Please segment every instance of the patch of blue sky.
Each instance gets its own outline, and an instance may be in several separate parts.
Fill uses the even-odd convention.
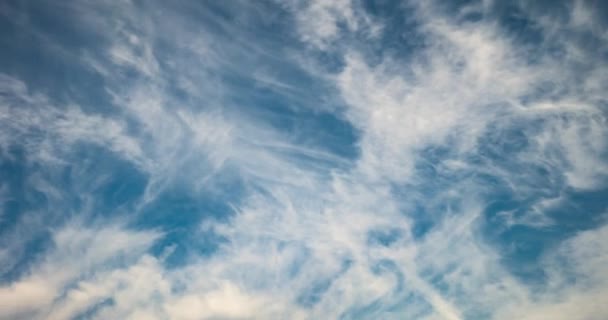
[[[98,302],[97,302],[86,310],[82,312],[74,317],[74,320],[85,320],[94,319],[95,315],[100,311],[107,307],[111,307],[115,305],[115,302],[111,299],[103,299],[102,301]]]
[[[12,261],[3,264],[0,270],[0,284],[4,285],[9,284],[26,275],[30,272],[35,263],[44,259],[44,253],[46,252],[52,247],[51,240],[52,235],[50,231],[40,228],[38,230],[34,229],[33,235],[27,238],[22,240],[23,242],[17,252],[11,257]]]
[[[341,262],[341,266],[339,270],[327,278],[323,279],[316,279],[311,283],[307,285],[305,289],[301,291],[296,299],[297,303],[307,308],[313,307],[320,302],[323,297],[327,292],[335,281],[342,275],[349,270],[352,265],[353,261],[350,259],[343,259]]]
[[[23,150],[17,146],[11,146],[10,148],[2,158],[0,164],[0,172],[2,173],[3,183],[9,191],[7,197],[9,200],[3,203],[3,211],[2,220],[0,220],[0,232],[3,232],[15,225],[16,221],[22,212],[27,209],[26,199],[25,180],[26,167],[24,166],[25,158]]]
[[[25,81],[31,91],[41,93],[55,100],[59,108],[69,104],[77,104],[88,112],[105,113],[109,112],[110,106],[107,102],[110,98],[105,88],[106,80],[81,61],[82,50],[100,51],[102,47],[103,39],[88,28],[74,28],[76,9],[64,5],[47,2],[34,3],[9,1],[6,5],[6,13],[0,21],[0,42],[4,49],[0,53],[0,67],[3,73],[17,77]]]
[[[64,188],[70,188],[76,194],[92,195],[93,201],[89,209],[92,213],[108,217],[114,214],[124,214],[133,210],[145,191],[149,179],[147,175],[132,164],[105,148],[91,144],[81,144],[73,147],[69,154],[69,158],[73,159],[71,163],[63,169],[66,178],[63,182]]]
[[[405,316],[412,318],[423,318],[432,313],[432,307],[421,297],[411,292],[395,291],[396,296],[401,296],[399,300],[392,297],[383,297],[367,303],[363,305],[353,307],[341,315],[338,319],[350,319],[354,320],[363,319],[392,318],[404,317]],[[405,308],[406,305],[412,307]]]
[[[412,10],[411,4],[406,2],[384,1],[363,1],[362,5],[371,18],[379,22],[379,27],[381,30],[366,30],[357,35],[358,42],[363,44],[357,48],[370,65],[377,65],[387,58],[395,61],[396,63],[405,65],[414,63],[414,58],[420,58],[420,52],[428,48],[429,44],[422,29],[420,20],[414,15],[410,14]],[[405,68],[402,73],[408,72]]]
[[[227,195],[209,193],[193,194],[187,190],[188,186],[178,186],[169,189],[158,195],[154,201],[142,208],[138,215],[130,225],[133,229],[156,229],[162,232],[163,236],[152,248],[152,253],[156,256],[160,257],[167,254],[166,263],[173,267],[184,265],[196,257],[207,256],[215,252],[220,244],[225,243],[225,238],[216,234],[211,230],[202,230],[200,224],[206,221],[225,221],[235,214],[233,207],[238,206],[239,198],[238,185],[226,186],[232,193]]]

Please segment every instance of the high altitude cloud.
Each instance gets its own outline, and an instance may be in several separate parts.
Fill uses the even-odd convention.
[[[2,53],[0,73],[0,319],[604,319],[608,313],[602,298],[608,295],[606,214],[608,210],[607,21],[601,2],[507,3],[495,1],[448,2],[288,1],[252,2],[89,2],[8,2],[0,5]]]

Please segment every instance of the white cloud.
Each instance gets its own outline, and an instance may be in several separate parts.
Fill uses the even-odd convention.
[[[339,43],[342,34],[372,27],[360,8],[351,1],[314,1],[287,5],[294,12],[299,36],[317,49],[333,51],[343,57],[346,65],[339,73],[321,75],[324,81],[333,81],[345,105],[343,117],[360,131],[359,158],[349,161],[309,145],[296,143],[294,138],[252,116],[235,114],[228,109],[233,102],[215,76],[214,62],[238,70],[240,63],[222,56],[226,48],[205,39],[196,39],[188,24],[167,15],[181,42],[174,49],[193,59],[168,62],[183,66],[161,67],[154,51],[156,20],[137,21],[148,13],[126,5],[123,19],[129,23],[109,30],[114,21],[92,14],[93,22],[108,33],[109,43],[102,54],[87,54],[84,61],[103,76],[117,110],[111,115],[87,112],[75,105],[63,110],[13,77],[0,76],[0,124],[0,142],[4,151],[19,140],[37,162],[48,164],[49,157],[64,163],[77,162],[68,156],[70,148],[80,142],[95,144],[136,165],[150,180],[144,195],[137,201],[136,212],[176,184],[183,184],[197,196],[205,195],[234,174],[248,189],[233,205],[235,214],[226,221],[205,220],[200,236],[213,233],[226,239],[212,255],[190,258],[185,265],[167,269],[164,259],[150,256],[148,250],[161,235],[156,232],[134,231],[119,226],[70,224],[53,232],[53,247],[31,266],[31,271],[0,287],[1,318],[69,319],[94,308],[93,319],[205,319],[222,318],[301,319],[336,318],[364,311],[378,318],[466,319],[469,315],[494,315],[495,319],[558,317],[584,319],[608,313],[599,299],[605,294],[606,227],[581,233],[546,256],[540,268],[551,276],[548,287],[536,291],[511,274],[501,260],[502,254],[481,234],[489,186],[474,178],[484,174],[505,182],[518,195],[538,188],[519,172],[506,168],[483,153],[481,140],[491,130],[503,130],[514,122],[541,119],[543,125],[520,132],[530,144],[512,157],[514,162],[541,166],[564,176],[568,186],[581,189],[600,188],[605,182],[606,118],[598,109],[598,102],[605,98],[602,72],[596,71],[582,84],[571,80],[581,56],[545,57],[535,65],[526,60],[527,51],[492,22],[459,23],[436,12],[432,4],[414,6],[429,46],[414,55],[406,66],[391,57],[371,66],[354,45]],[[429,161],[438,175],[428,175],[417,168],[426,149],[449,146],[447,158]],[[421,213],[432,222],[426,234],[413,235],[419,202],[427,211]],[[30,181],[51,198],[57,190],[40,175],[31,174]],[[511,223],[546,227],[546,219],[525,217]],[[541,197],[533,206],[540,217],[551,201]],[[170,93],[171,82],[184,90],[191,101]],[[126,81],[119,72],[126,69],[144,76]],[[537,90],[547,81],[557,87],[544,95]],[[392,235],[384,242],[374,238],[373,232]],[[585,284],[572,285],[566,281],[573,274]],[[39,140],[31,138],[31,132],[43,129],[45,134]],[[453,184],[429,180],[457,176]],[[252,77],[270,83],[259,72]],[[561,260],[572,261],[565,267],[558,266]],[[576,313],[575,306],[584,307],[584,313]],[[0,262],[9,256],[0,250]],[[294,88],[279,82],[274,87]],[[16,235],[5,242],[19,241]]]
[[[320,0],[294,1],[290,0],[286,1],[278,1],[294,12],[296,23],[296,28],[302,41],[309,43],[313,47],[320,50],[327,50],[331,49],[337,45],[344,31],[348,33],[353,33],[360,32],[365,34],[369,37],[376,37],[383,27],[377,22],[372,20],[372,18],[359,8],[360,3],[350,0],[342,0],[332,1]]]
[[[544,258],[550,281],[547,290],[527,301],[523,304],[508,306],[499,312],[497,316],[498,319],[510,319],[514,317],[524,319],[602,319],[608,313],[608,309],[603,301],[608,293],[605,288],[608,280],[606,276],[605,267],[608,257],[605,243],[608,227],[602,226],[597,229],[583,232],[570,239]]]
[[[89,229],[76,225],[68,225],[63,229],[56,232],[53,237],[53,249],[22,278],[0,288],[2,319],[29,318],[35,318],[64,319],[69,318],[66,314],[78,311],[84,311],[87,303],[95,302],[100,289],[87,286],[85,278],[98,277],[103,274],[105,270],[112,270],[121,265],[135,261],[152,243],[159,235],[149,232],[133,233],[114,226],[97,229]],[[73,285],[81,286],[81,289],[69,290]]]

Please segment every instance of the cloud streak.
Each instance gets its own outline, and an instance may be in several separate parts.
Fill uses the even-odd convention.
[[[568,1],[553,6],[483,1],[462,5],[434,2],[379,5],[356,1],[325,2],[316,0],[218,4],[176,3],[93,3],[81,0],[68,8],[65,19],[57,20],[58,5],[43,2],[38,9],[10,4],[0,6],[3,23],[43,38],[54,46],[41,53],[45,63],[69,64],[68,76],[47,84],[26,70],[34,61],[11,54],[7,58],[16,68],[0,67],[0,167],[3,177],[0,187],[0,319],[581,319],[598,319],[608,314],[601,301],[608,287],[605,275],[608,156],[606,104],[606,22],[592,2]],[[1,34],[5,41],[16,41],[16,34]]]

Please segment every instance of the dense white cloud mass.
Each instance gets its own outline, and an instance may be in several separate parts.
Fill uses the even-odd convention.
[[[276,0],[255,2],[134,2],[130,1],[8,2],[0,5],[2,45],[13,44],[0,67],[0,319],[608,319],[608,225],[608,20],[605,4],[583,0],[548,3],[477,1],[465,2]]]

